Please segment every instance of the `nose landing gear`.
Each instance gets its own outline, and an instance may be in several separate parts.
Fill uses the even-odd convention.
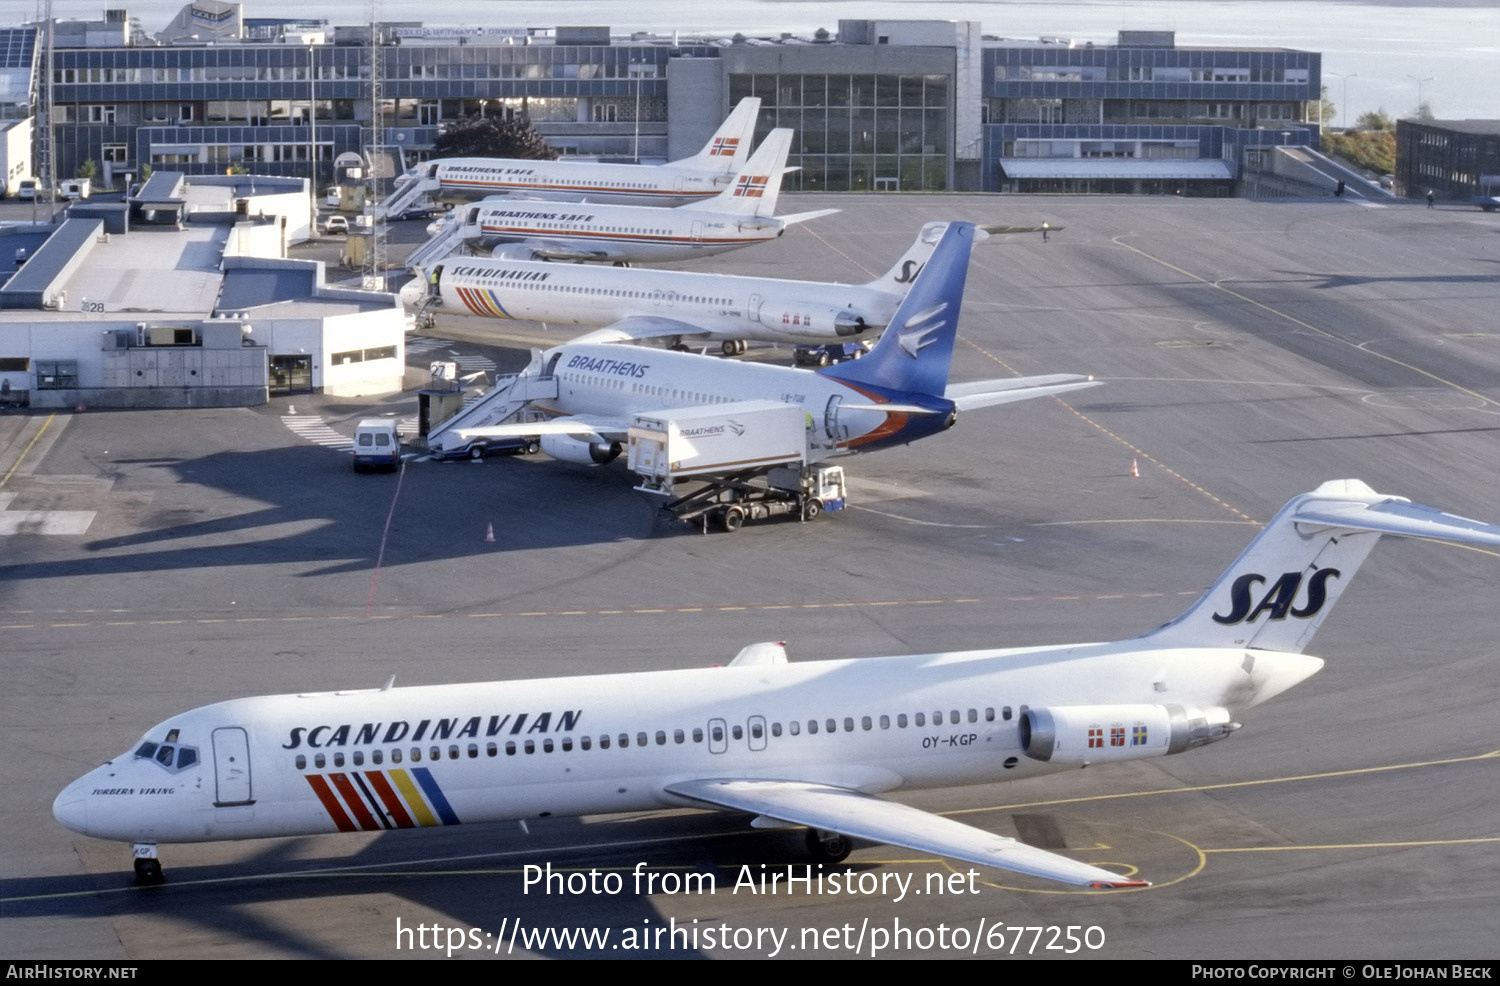
[[[135,843],[132,848],[135,859],[134,866],[137,886],[154,886],[161,885],[164,881],[164,876],[157,854],[157,848],[155,844]]]

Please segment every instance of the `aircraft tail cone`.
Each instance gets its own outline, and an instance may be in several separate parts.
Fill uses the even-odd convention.
[[[487,524],[486,534],[484,538],[484,543],[495,543],[496,539],[495,538],[492,521]]]
[[[1131,478],[1140,478],[1140,473],[1137,459],[1133,459],[1130,474]]]

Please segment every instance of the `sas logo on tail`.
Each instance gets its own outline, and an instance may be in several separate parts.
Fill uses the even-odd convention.
[[[1264,613],[1269,613],[1269,620],[1283,620],[1289,616],[1301,619],[1307,619],[1317,614],[1327,602],[1326,581],[1340,576],[1340,571],[1330,568],[1315,570],[1306,580],[1305,602],[1299,607],[1294,605],[1304,581],[1302,572],[1289,572],[1282,575],[1256,602],[1253,586],[1265,584],[1267,577],[1257,574],[1244,574],[1235,579],[1230,590],[1231,611],[1227,614],[1213,613],[1212,620],[1223,625],[1233,625],[1245,622],[1253,623]]]
[[[762,197],[769,180],[768,176],[743,175],[738,180],[735,191],[735,197]]]
[[[740,139],[736,137],[722,137],[714,140],[710,152],[710,156],[732,156],[736,153]]]

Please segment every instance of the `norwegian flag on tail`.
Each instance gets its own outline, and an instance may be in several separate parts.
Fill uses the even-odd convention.
[[[761,197],[764,193],[769,180],[768,176],[741,175],[736,184],[735,197]]]

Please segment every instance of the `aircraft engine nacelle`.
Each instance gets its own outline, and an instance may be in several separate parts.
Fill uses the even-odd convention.
[[[882,327],[870,321],[863,315],[849,308],[820,308],[809,306],[787,307],[778,313],[768,304],[760,313],[759,321],[769,327],[804,337],[843,338],[859,335],[873,328]]]
[[[1088,706],[1023,708],[1019,723],[1022,751],[1035,760],[1054,763],[1083,764],[1136,759],[1177,753],[1221,739],[1240,727],[1230,720],[1228,711],[1221,707],[1200,708],[1177,705],[1096,705]]]
[[[845,310],[835,315],[834,326],[836,334],[842,337],[858,335],[870,328],[865,319],[861,316],[849,310]]]
[[[569,435],[557,434],[541,435],[540,442],[542,450],[555,459],[576,464],[591,465],[602,465],[608,463],[621,454],[622,448],[620,443],[599,443],[580,440]]]

